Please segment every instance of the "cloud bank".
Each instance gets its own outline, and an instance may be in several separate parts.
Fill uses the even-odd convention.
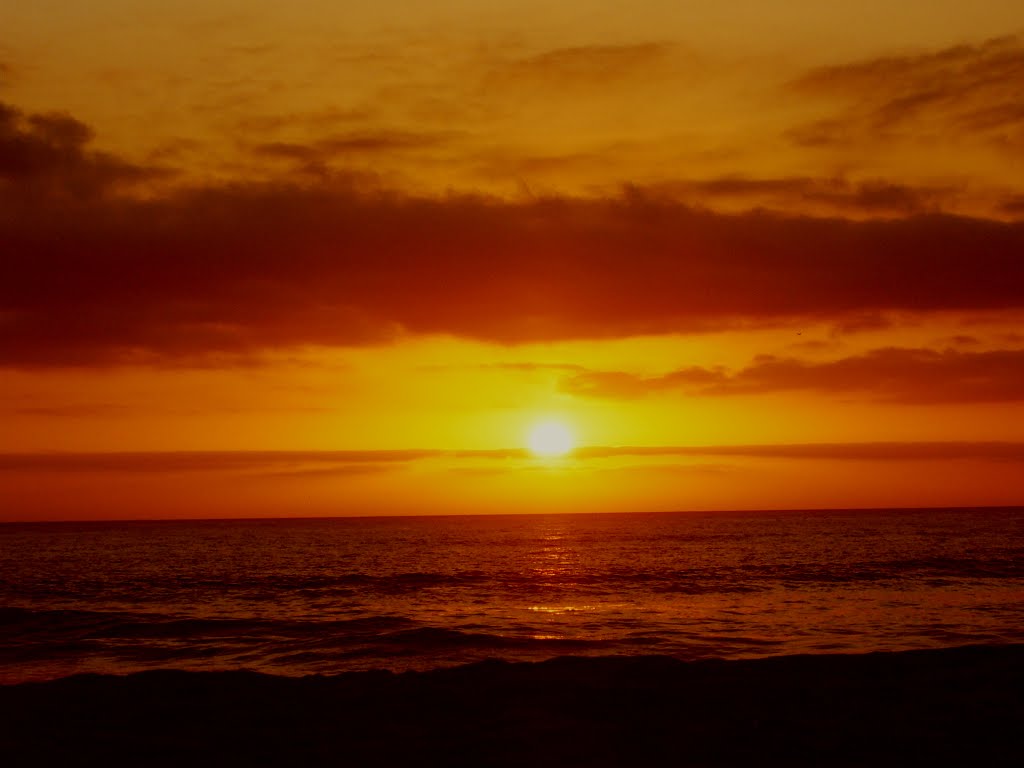
[[[728,215],[690,206],[656,191],[630,188],[608,198],[553,197],[515,201],[466,194],[422,197],[368,187],[365,177],[328,172],[303,182],[239,182],[132,197],[123,188],[161,173],[90,149],[89,127],[65,115],[25,115],[3,106],[0,119],[0,365],[32,367],[129,363],[185,364],[205,359],[240,360],[271,350],[388,343],[409,334],[444,334],[502,344],[676,333],[810,320],[846,321],[880,312],[997,311],[1024,307],[1024,223],[926,213],[885,220],[854,220],[749,212]],[[857,187],[842,194],[903,198],[904,190]],[[344,147],[286,148],[299,159],[316,161],[318,151],[342,151]],[[359,147],[375,150],[421,138],[392,135]],[[718,181],[721,194],[744,194],[750,182]],[[808,190],[806,181],[781,183],[781,191]]]

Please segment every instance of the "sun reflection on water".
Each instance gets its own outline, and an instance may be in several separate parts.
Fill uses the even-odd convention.
[[[577,606],[571,605],[557,606],[535,605],[533,606],[528,606],[527,610],[546,614],[559,615],[576,612],[598,610],[598,606],[590,605],[581,605]]]

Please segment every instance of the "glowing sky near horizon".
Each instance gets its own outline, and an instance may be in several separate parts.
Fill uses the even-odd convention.
[[[313,2],[62,2],[8,4],[0,20],[0,519],[176,516],[1024,504],[1024,140],[1024,9],[1019,2],[710,2]],[[582,451],[548,466],[523,452],[529,426],[545,419],[569,423]]]

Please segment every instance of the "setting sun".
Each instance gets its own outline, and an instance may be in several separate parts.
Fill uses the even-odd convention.
[[[571,430],[562,422],[551,420],[535,423],[530,429],[527,438],[527,444],[531,452],[538,456],[545,457],[557,457],[564,456],[572,450],[576,442],[575,438]]]

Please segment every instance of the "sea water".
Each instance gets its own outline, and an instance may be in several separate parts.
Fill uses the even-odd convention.
[[[562,655],[664,654],[684,659],[895,650],[973,644],[1024,642],[1024,509],[949,509],[715,513],[538,515],[13,524],[0,525],[0,682],[46,679],[81,672],[125,673],[154,667],[199,670],[250,669],[290,676],[367,669],[425,669],[486,659],[537,660]]]

